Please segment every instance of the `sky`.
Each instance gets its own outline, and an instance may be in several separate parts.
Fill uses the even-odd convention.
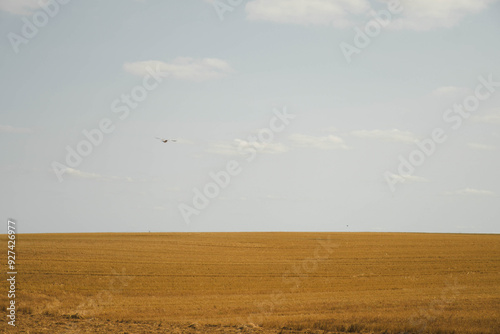
[[[372,0],[104,0],[0,0],[0,208],[4,220],[15,218],[19,233],[114,232],[283,231],[500,233],[500,50],[500,1],[492,0]],[[157,138],[176,140],[164,143]]]

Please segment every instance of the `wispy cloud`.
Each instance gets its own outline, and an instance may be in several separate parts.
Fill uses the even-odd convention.
[[[365,0],[255,0],[247,3],[246,7],[247,19],[257,21],[257,20],[288,24],[311,25],[331,25],[335,27],[345,27],[353,25],[353,15],[365,14],[370,8],[369,2]]]
[[[367,20],[367,14],[374,10],[369,1],[363,0],[254,0],[247,3],[246,8],[248,20],[259,20],[287,24],[314,25],[331,25],[338,28],[345,28]],[[423,31],[439,28],[449,28],[455,26],[465,17],[479,12],[487,8],[491,4],[498,0],[415,0],[402,2],[403,12],[395,17],[388,27],[389,29]],[[385,3],[390,0],[381,0]]]
[[[410,174],[405,175],[395,174],[391,174],[391,176],[390,177],[396,181],[401,183],[410,182],[428,182],[430,181],[426,178],[414,175],[408,175]]]
[[[15,127],[8,125],[0,125],[0,133],[31,133],[32,131],[32,129],[27,128]]]
[[[0,0],[0,10],[3,11],[18,15],[29,15],[33,13],[33,11],[41,7],[41,1],[37,0]]]
[[[246,140],[236,139],[235,142],[237,145],[243,149],[246,149],[255,148],[257,152],[260,152],[270,154],[275,154],[284,153],[290,150],[289,149],[288,147],[281,143],[273,142],[269,143],[255,142],[251,142]]]
[[[345,143],[343,139],[339,137],[334,135],[322,136],[313,136],[301,134],[292,134],[289,138],[294,145],[298,147],[308,147],[312,148],[325,150],[340,149],[350,149]]]
[[[469,188],[465,188],[459,190],[447,192],[445,193],[446,195],[455,196],[496,196],[496,193],[492,191],[486,190],[477,189]]]
[[[79,170],[71,168],[67,168],[65,172],[74,177],[87,179],[91,179],[109,181],[114,181],[112,180],[119,181],[124,181],[131,182],[134,180],[130,177],[106,176],[99,174],[86,172]]]
[[[239,139],[235,139],[231,142],[226,142],[214,143],[209,146],[206,152],[214,154],[225,155],[244,155],[248,153],[248,149],[254,150],[259,153],[270,154],[275,154],[284,153],[290,150],[288,147],[280,143],[273,143],[252,142],[245,140]]]
[[[478,143],[467,143],[467,146],[472,149],[477,150],[482,150],[491,151],[496,150],[496,147],[491,145],[482,144]]]
[[[412,0],[403,2],[404,9],[400,16],[391,23],[389,29],[405,29],[419,31],[425,31],[438,28],[450,28],[458,24],[465,16],[477,13],[485,9],[497,0],[438,0]]]
[[[386,141],[398,142],[407,143],[414,143],[418,141],[418,138],[412,133],[408,131],[402,131],[397,129],[385,130],[376,129],[374,130],[360,130],[352,131],[351,134],[358,137],[363,138],[378,139]]]
[[[447,96],[456,97],[462,95],[470,94],[471,90],[468,88],[453,86],[443,86],[435,89],[432,93],[432,95],[437,96]]]
[[[47,5],[51,1],[43,0],[0,0],[0,11],[4,11],[12,14],[19,15],[28,16],[26,15],[31,15],[37,10]],[[58,5],[59,1],[54,0]],[[142,0],[133,0],[136,1],[144,1]],[[65,1],[66,4],[69,1]]]
[[[498,113],[493,113],[481,116],[476,116],[472,117],[472,120],[476,122],[494,124],[500,124],[500,112],[496,112]]]
[[[155,60],[125,63],[123,66],[124,70],[135,75],[144,76],[148,74],[147,68],[153,69],[161,73],[165,76],[169,76],[176,79],[199,82],[224,77],[234,72],[230,65],[224,60],[213,58],[196,59],[187,57],[179,57],[168,63]]]

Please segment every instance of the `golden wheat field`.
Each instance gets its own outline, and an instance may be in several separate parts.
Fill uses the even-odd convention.
[[[419,234],[399,233],[173,233],[111,234],[18,234],[16,247],[17,277],[17,333],[82,333],[105,332],[130,333],[230,333],[234,332],[287,333],[307,332],[316,333],[500,333],[500,235]],[[2,304],[7,305],[7,287],[5,283]],[[15,331],[3,321],[2,332]]]

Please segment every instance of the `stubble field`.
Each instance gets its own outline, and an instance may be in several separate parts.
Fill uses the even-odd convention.
[[[365,333],[500,333],[500,235],[486,235],[372,233],[145,233],[137,234],[17,234],[16,255],[17,265],[16,328],[7,325],[5,315],[0,328],[2,332],[47,333],[89,333],[104,332],[127,333],[286,333],[309,332],[313,333],[342,332]],[[0,297],[4,315],[8,288],[4,280],[4,292]],[[3,239],[6,263],[7,239],[4,234]]]

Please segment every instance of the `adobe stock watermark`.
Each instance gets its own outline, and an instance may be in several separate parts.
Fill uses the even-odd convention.
[[[193,196],[191,204],[181,203],[178,206],[179,211],[182,216],[185,223],[190,224],[193,215],[197,216],[210,205],[210,201],[218,197],[223,189],[227,188],[233,178],[241,173],[243,169],[241,161],[231,160],[226,163],[225,169],[215,172],[210,172],[209,177],[211,180],[201,187],[201,191],[197,186],[193,190]],[[274,116],[270,119],[268,127],[259,130],[257,136],[251,135],[247,137],[247,142],[241,143],[238,147],[238,151],[243,155],[246,162],[252,162],[256,157],[258,153],[274,140],[275,134],[284,131],[286,127],[296,116],[288,113],[285,106],[282,111],[275,109],[273,111]]]
[[[428,158],[435,153],[439,145],[444,143],[448,138],[446,130],[441,127],[436,127],[431,131],[431,135],[416,143],[417,148],[410,152],[407,157],[399,155],[399,164],[397,168],[397,174],[387,170],[384,174],[385,181],[393,193],[397,184],[405,182],[407,178],[414,177],[415,170],[424,164]],[[471,116],[471,113],[476,111],[480,106],[481,102],[490,98],[500,86],[500,81],[497,82],[493,80],[493,75],[489,74],[487,78],[480,76],[478,78],[479,83],[475,88],[474,93],[464,98],[461,103],[456,103],[451,107],[445,110],[442,117],[444,122],[450,125],[453,130],[458,130],[462,126],[463,122]]]
[[[8,305],[6,309],[7,313],[8,323],[11,326],[16,327],[16,310],[19,306],[16,306],[16,284],[18,281],[17,277],[16,252],[16,233],[17,229],[15,220],[9,218],[7,221],[7,232],[8,238],[7,242],[8,246],[7,255],[8,255],[7,268],[8,268],[7,275],[10,278],[7,278],[9,288],[7,296],[9,300]]]
[[[379,36],[383,28],[387,27],[392,22],[393,16],[399,14],[404,10],[399,0],[390,0],[387,4],[387,10],[372,11],[373,18],[364,25],[363,30],[355,26],[353,29],[355,33],[352,44],[341,42],[339,45],[341,52],[349,65],[352,61],[353,54],[360,54],[362,50],[363,50],[371,44],[372,39]]]
[[[224,21],[224,16],[226,12],[232,12],[232,11],[243,3],[243,0],[212,0],[211,2],[218,16],[221,21]]]
[[[59,14],[61,7],[69,3],[72,0],[39,0],[38,3],[40,9],[33,14],[30,19],[24,17],[20,20],[24,21],[20,33],[8,32],[7,37],[14,52],[17,55],[20,51],[20,47],[22,44],[26,45],[31,40],[37,36],[40,30],[48,24],[51,18],[53,18]]]
[[[83,129],[82,134],[85,139],[81,139],[74,147],[67,145],[66,150],[65,164],[54,160],[51,165],[52,169],[60,182],[63,182],[63,175],[67,172],[68,168],[76,168],[83,162],[83,158],[87,157],[93,152],[94,148],[99,146],[103,143],[105,135],[111,134],[116,128],[114,122],[109,118],[104,118],[99,121],[97,126],[91,130]],[[113,100],[110,106],[111,111],[118,116],[119,120],[124,120],[128,118],[132,110],[136,109],[140,103],[144,101],[152,91],[159,87],[167,73],[159,71],[159,65],[154,70],[148,66],[145,70],[149,73],[143,77],[142,84],[134,86],[128,94],[123,93],[120,97]]]

